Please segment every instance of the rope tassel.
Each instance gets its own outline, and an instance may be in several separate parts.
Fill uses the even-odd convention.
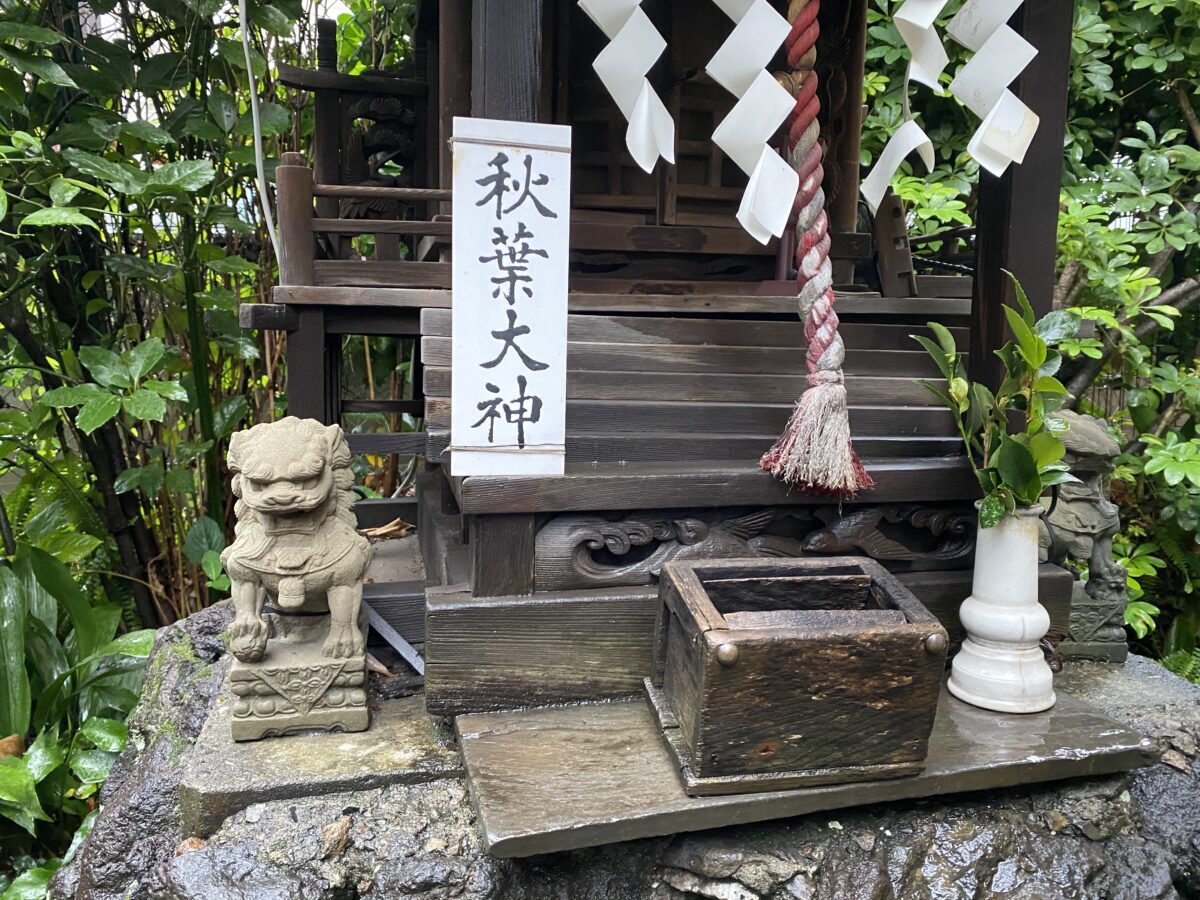
[[[761,459],[760,468],[785,482],[805,490],[851,496],[874,485],[852,445],[843,369],[846,349],[838,332],[839,322],[834,306],[828,217],[825,208],[823,150],[819,142],[820,102],[816,92],[815,48],[819,32],[819,0],[791,0],[787,17],[793,28],[785,43],[792,72],[781,77],[781,82],[789,83],[797,102],[789,130],[789,162],[802,179],[794,207],[800,314],[806,321],[808,384],[781,438]]]

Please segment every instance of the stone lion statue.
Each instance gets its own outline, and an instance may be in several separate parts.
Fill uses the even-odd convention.
[[[232,654],[247,664],[263,659],[270,630],[262,611],[266,600],[285,613],[330,613],[330,628],[322,651],[327,658],[346,659],[363,654],[365,641],[359,623],[363,579],[371,554],[369,542],[357,532],[353,511],[351,455],[340,426],[289,417],[273,423],[261,424],[232,436],[228,455],[237,520],[235,541],[223,552],[221,560],[230,578],[235,618],[230,630]]]

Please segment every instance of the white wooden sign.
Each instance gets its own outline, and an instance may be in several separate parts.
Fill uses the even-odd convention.
[[[567,286],[570,207],[570,127],[467,118],[455,118],[453,145],[453,321],[451,475],[563,474],[564,468],[567,326]]]

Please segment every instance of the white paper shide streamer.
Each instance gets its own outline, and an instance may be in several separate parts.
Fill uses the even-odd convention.
[[[713,141],[750,177],[737,217],[746,231],[762,244],[783,234],[799,187],[799,175],[768,143],[793,110],[796,98],[765,70],[792,28],[767,0],[714,0],[736,24],[734,30],[707,65],[707,72],[715,81],[740,99],[713,134]]]
[[[938,80],[950,60],[935,27],[935,21],[949,0],[907,0],[894,15],[895,24],[910,53],[903,92],[904,100],[904,123],[893,135],[861,186],[861,193],[873,213],[877,211],[891,181],[904,159],[916,150],[928,170],[932,170],[936,161],[932,142],[912,116],[908,98],[910,82],[916,81],[939,93]]]
[[[666,42],[640,7],[641,0],[579,0],[579,6],[611,41],[594,62],[593,68],[629,123],[626,135],[627,146],[635,162],[646,172],[652,172],[660,157],[673,164],[675,160],[675,124],[668,111],[646,76],[666,48]]]
[[[999,177],[1013,163],[1022,163],[1041,120],[1008,88],[1037,55],[1037,49],[1006,24],[1023,0],[968,0],[951,21],[946,31],[959,43],[975,53],[957,74],[950,87],[951,93],[984,121],[967,146],[969,154],[989,171]]]
[[[975,54],[959,71],[950,85],[950,93],[984,121],[968,143],[968,153],[983,167],[998,177],[1013,163],[1022,163],[1039,125],[1039,117],[1008,88],[1036,56],[1036,49],[1006,24],[1024,0],[968,0],[947,26],[948,35]],[[905,87],[905,122],[892,137],[869,176],[863,181],[862,194],[874,212],[878,207],[893,176],[905,158],[915,149],[930,170],[935,163],[932,144],[912,117],[907,98],[909,80],[920,82],[937,91],[939,78],[948,63],[948,56],[933,24],[949,0],[908,0],[895,14],[895,23],[911,54]]]

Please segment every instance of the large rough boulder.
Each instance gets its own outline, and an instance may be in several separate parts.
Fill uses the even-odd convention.
[[[152,662],[145,697],[133,723],[140,747],[130,747],[104,794],[104,809],[78,858],[56,878],[52,896],[108,900],[123,897],[186,900],[233,898],[491,900],[695,900],[853,900],[857,898],[1116,898],[1122,900],[1200,896],[1200,792],[1194,759],[1200,726],[1200,691],[1145,659],[1131,658],[1124,668],[1084,663],[1069,665],[1060,685],[1169,747],[1163,763],[1131,774],[1024,789],[867,808],[513,861],[493,860],[481,851],[465,788],[458,778],[254,804],[228,817],[207,840],[182,840],[176,799],[183,751],[197,735],[218,687],[209,666],[223,650],[217,639],[227,615],[213,610],[163,632]]]

